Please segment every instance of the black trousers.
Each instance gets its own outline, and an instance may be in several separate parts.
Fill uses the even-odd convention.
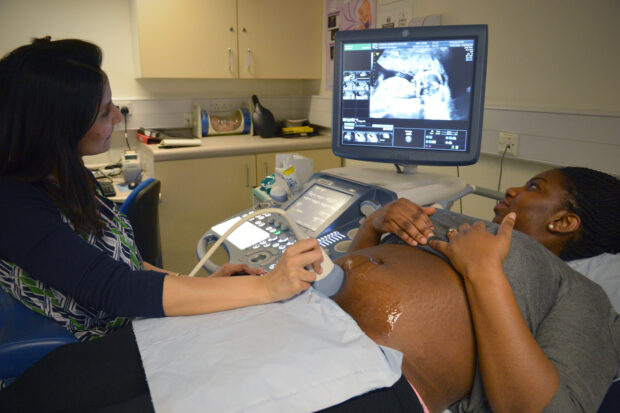
[[[615,413],[620,412],[620,381],[615,381],[611,386],[606,395],[597,413]]]
[[[12,384],[0,392],[0,412],[69,412],[130,413],[155,412],[151,399],[133,329],[129,326],[102,338],[89,342],[64,345],[54,350],[28,369]],[[322,410],[321,413],[353,413],[376,412],[396,413],[400,412],[423,413],[422,406],[406,380],[401,376],[400,380],[391,387],[376,390],[348,400],[338,405]]]
[[[154,412],[133,329],[128,326],[97,340],[84,343],[74,343],[58,347],[29,368],[12,384],[0,391],[0,411],[13,412],[88,412],[96,411],[125,412]]]

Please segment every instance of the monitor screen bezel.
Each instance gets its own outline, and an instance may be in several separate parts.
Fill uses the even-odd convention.
[[[334,71],[332,119],[332,150],[335,155],[349,159],[410,165],[433,165],[444,166],[469,165],[478,161],[481,145],[486,73],[488,29],[486,25],[462,25],[460,26],[437,26],[341,31],[336,33],[334,48]],[[450,39],[474,39],[474,71],[470,112],[469,143],[466,151],[440,151],[420,149],[403,150],[402,148],[366,147],[351,145],[343,145],[341,140],[342,122],[342,95],[343,52],[345,44],[362,43],[445,40]]]

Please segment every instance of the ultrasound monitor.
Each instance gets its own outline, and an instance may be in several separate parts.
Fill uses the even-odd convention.
[[[465,26],[442,26],[340,31],[335,36],[332,143],[334,154],[344,158],[404,165],[468,165],[478,161],[481,143],[487,52],[487,25],[469,25]]]

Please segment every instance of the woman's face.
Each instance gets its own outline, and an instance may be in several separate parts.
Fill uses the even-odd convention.
[[[113,103],[111,99],[111,88],[107,79],[104,86],[102,99],[99,110],[94,123],[85,135],[78,143],[78,151],[81,156],[96,155],[108,151],[111,145],[111,135],[115,125],[121,121],[122,115]]]
[[[543,237],[549,235],[547,226],[553,221],[553,216],[560,211],[565,210],[566,201],[568,196],[563,175],[557,170],[551,170],[539,174],[529,180],[524,186],[515,188],[508,188],[503,199],[494,207],[495,216],[492,222],[499,223],[511,211],[517,212],[517,216],[514,228],[542,242]]]

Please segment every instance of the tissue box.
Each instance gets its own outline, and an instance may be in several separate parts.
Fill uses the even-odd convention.
[[[294,153],[285,153],[283,154],[276,154],[276,160],[275,164],[276,168],[284,168],[291,165],[295,168],[295,172],[299,181],[303,185],[309,180],[313,173],[313,159]]]

